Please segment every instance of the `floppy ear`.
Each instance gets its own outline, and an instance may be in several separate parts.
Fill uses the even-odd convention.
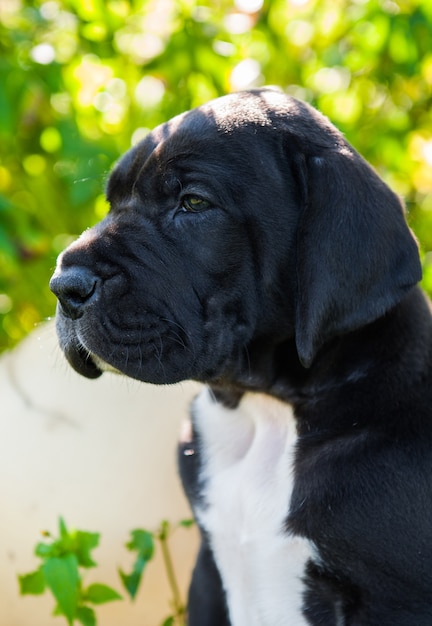
[[[402,203],[360,156],[346,144],[342,147],[320,151],[322,156],[303,157],[300,165],[304,199],[304,205],[298,229],[297,252],[297,272],[298,288],[296,318],[296,344],[300,360],[305,367],[309,367],[320,347],[332,338],[360,327],[380,317],[400,300],[409,289],[421,279],[421,269],[417,245],[406,223]]]

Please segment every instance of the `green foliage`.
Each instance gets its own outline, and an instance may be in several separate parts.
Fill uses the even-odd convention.
[[[39,595],[43,594],[46,588],[46,584],[45,577],[41,568],[33,572],[19,577],[20,587],[20,591],[22,595]]]
[[[99,544],[99,534],[80,531],[69,531],[61,517],[59,523],[59,539],[52,538],[47,532],[45,536],[50,540],[38,543],[35,549],[35,553],[42,561],[41,566],[33,572],[19,576],[20,594],[25,595],[39,595],[49,588],[56,601],[55,615],[63,616],[70,626],[76,621],[85,626],[96,626],[95,612],[90,605],[99,605],[112,601],[122,599],[121,595],[113,589],[103,584],[95,583],[85,588],[82,583],[80,568],[90,568],[96,566],[90,553]]]
[[[159,541],[166,572],[172,595],[172,600],[171,602],[173,614],[163,622],[162,626],[186,626],[186,605],[182,600],[175,574],[168,543],[168,541],[177,527],[181,527],[188,528],[195,523],[193,520],[184,520],[180,522],[178,526],[173,526],[166,520],[161,523],[159,530],[156,532],[156,537]]]
[[[123,584],[131,599],[133,600],[137,594],[145,567],[149,561],[153,558],[155,546],[155,540],[159,542],[164,563],[165,569],[172,595],[171,605],[173,614],[166,618],[161,626],[185,626],[186,607],[181,597],[168,544],[169,539],[178,527],[189,528],[194,525],[194,519],[181,520],[178,525],[172,525],[166,520],[162,521],[158,530],[154,533],[140,529],[131,531],[131,539],[126,545],[127,549],[137,553],[133,568],[130,574],[126,574],[121,570],[118,571]]]
[[[229,91],[266,83],[279,85],[289,93],[312,102],[346,133],[348,139],[379,171],[386,181],[407,200],[410,221],[421,242],[425,261],[425,285],[432,293],[432,54],[430,44],[432,28],[432,6],[429,0],[302,0],[131,0],[17,0],[1,4],[0,22],[0,349],[13,345],[36,324],[54,312],[55,302],[47,286],[57,255],[71,239],[103,216],[107,209],[103,194],[106,177],[114,161],[149,129],[182,111]]]
[[[132,540],[126,544],[128,550],[137,552],[137,556],[131,574],[126,574],[120,568],[119,572],[122,582],[131,599],[134,599],[137,593],[145,567],[152,558],[154,553],[154,545],[153,534],[144,530],[131,530]]]
[[[42,560],[40,567],[31,573],[18,576],[21,595],[42,595],[48,588],[56,600],[56,605],[53,615],[64,616],[69,626],[77,622],[83,626],[97,626],[96,613],[90,604],[95,606],[123,599],[118,592],[105,584],[95,583],[83,588],[80,568],[88,569],[97,566],[90,552],[99,545],[99,534],[79,530],[69,531],[63,519],[59,518],[59,536],[56,540],[47,532],[43,533],[48,541],[38,542],[34,554]],[[188,519],[173,525],[164,520],[156,532],[141,529],[131,530],[131,540],[125,544],[128,550],[137,554],[131,573],[127,574],[119,569],[120,578],[130,598],[134,600],[142,580],[144,569],[155,553],[155,541],[159,542],[167,576],[172,595],[172,614],[164,620],[162,626],[185,626],[186,608],[180,594],[169,549],[168,542],[174,531],[180,527],[189,528],[194,524],[194,520]]]

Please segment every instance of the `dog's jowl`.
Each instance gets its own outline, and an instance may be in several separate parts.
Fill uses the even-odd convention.
[[[407,226],[401,201],[327,120],[309,106],[270,88],[228,95],[182,115],[157,128],[122,158],[110,176],[106,193],[112,209],[104,220],[83,235],[61,255],[50,286],[58,298],[57,326],[60,343],[70,364],[83,375],[94,378],[109,369],[149,383],[168,384],[191,378],[204,384],[192,406],[190,431],[179,445],[179,472],[201,533],[201,545],[189,590],[188,626],[432,626],[432,319],[430,305],[418,286],[421,274],[417,244]]]

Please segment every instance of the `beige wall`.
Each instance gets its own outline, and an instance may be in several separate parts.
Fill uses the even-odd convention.
[[[31,554],[42,530],[57,532],[57,518],[62,515],[70,527],[101,532],[101,545],[93,552],[99,568],[88,571],[84,582],[103,582],[120,589],[117,567],[130,568],[133,557],[123,546],[133,528],[155,529],[163,518],[175,522],[191,515],[181,490],[176,468],[176,441],[182,420],[186,417],[189,403],[198,388],[192,382],[164,388],[141,384],[110,374],[105,374],[98,381],[89,381],[75,374],[66,363],[57,345],[53,323],[46,323],[14,351],[0,358],[0,626],[61,626],[63,619],[49,617],[55,601],[50,597],[19,597],[16,574],[33,570],[39,561]],[[159,556],[148,566],[138,598],[133,605],[127,600],[96,608],[99,626],[157,626],[169,613],[169,592]],[[176,569],[185,593],[197,545],[196,530],[179,529],[172,541]]]

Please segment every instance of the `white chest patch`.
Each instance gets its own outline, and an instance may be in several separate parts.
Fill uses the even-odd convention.
[[[312,556],[313,548],[306,540],[294,537],[283,529],[288,514],[293,482],[292,469],[296,430],[291,408],[287,405],[264,395],[246,394],[237,409],[231,410],[214,401],[209,390],[204,389],[194,402],[195,427],[201,436],[204,479],[204,500],[206,504],[196,512],[199,521],[209,534],[214,555],[225,589],[232,626],[306,626],[307,622],[302,613],[302,579],[306,562]]]

